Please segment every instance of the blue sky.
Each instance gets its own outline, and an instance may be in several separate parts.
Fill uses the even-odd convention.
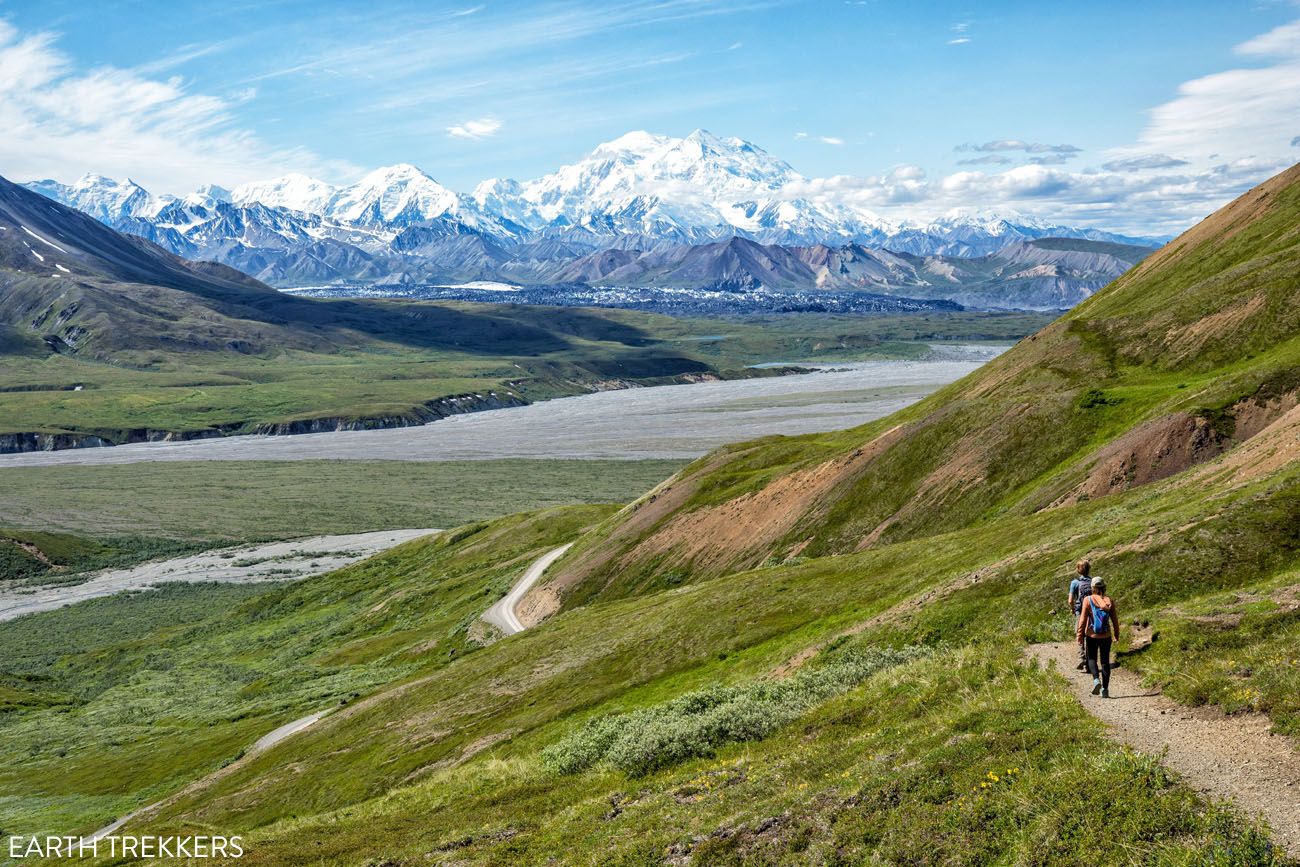
[[[71,180],[87,171],[131,176],[157,192],[183,193],[205,180],[227,185],[295,170],[343,183],[380,164],[414,162],[453,189],[467,191],[486,176],[534,177],[579,158],[596,144],[636,128],[680,136],[698,127],[756,142],[811,178],[875,178],[889,193],[874,193],[883,212],[923,214],[949,207],[1003,204],[1082,219],[1113,198],[1148,194],[1136,181],[1178,169],[1184,191],[1169,227],[1300,157],[1300,77],[1300,6],[1289,2],[918,3],[883,0],[630,0],[626,2],[249,2],[9,1],[0,3],[0,92],[0,121],[19,132],[0,147],[0,175]],[[1159,191],[1127,219],[1130,229],[1156,225]],[[1100,221],[1122,222],[1111,209]]]

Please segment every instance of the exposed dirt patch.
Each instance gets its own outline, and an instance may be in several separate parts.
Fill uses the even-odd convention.
[[[1163,761],[1204,796],[1231,800],[1248,813],[1262,815],[1271,825],[1279,842],[1293,858],[1300,854],[1300,743],[1272,733],[1270,720],[1262,714],[1239,713],[1228,716],[1213,708],[1189,708],[1143,688],[1136,676],[1120,668],[1112,672],[1110,700],[1090,695],[1091,681],[1074,670],[1077,650],[1073,643],[1031,645],[1026,652],[1030,658],[1055,669],[1068,679],[1073,693],[1093,715],[1108,724],[1114,737],[1145,753],[1163,756]]]
[[[573,588],[584,582],[591,575],[605,569],[625,547],[654,529],[661,521],[681,508],[697,490],[700,479],[745,452],[733,454],[722,454],[708,461],[702,468],[688,476],[676,474],[619,512],[611,519],[615,524],[615,529],[593,547],[579,551],[534,590],[548,589],[561,599]]]
[[[38,546],[27,542],[15,539],[0,539],[0,542],[10,542],[35,559],[47,566],[52,570],[62,570],[64,567],[50,559]]]
[[[1188,475],[1184,484],[1202,485],[1211,477],[1228,474],[1233,484],[1240,485],[1278,473],[1288,466],[1300,460],[1300,407],[1292,407],[1262,430],[1214,462]]]
[[[833,500],[829,495],[833,489],[858,477],[878,457],[906,435],[910,428],[897,425],[848,454],[806,469],[781,475],[760,489],[729,501],[673,517],[664,528],[629,551],[619,562],[620,567],[669,554],[670,562],[690,563],[694,570],[706,572],[752,568],[772,554],[775,545],[818,511],[826,509]]]
[[[1176,413],[1144,424],[1113,441],[1089,459],[1093,463],[1084,480],[1063,497],[1053,503],[1052,507],[1070,505],[1085,500],[1120,492],[1169,477],[1213,458],[1222,453],[1231,443],[1208,420],[1185,413]]]
[[[1285,435],[1279,437],[1272,427],[1296,411],[1299,400],[1295,391],[1269,400],[1247,399],[1236,403],[1228,413],[1233,423],[1231,437],[1219,429],[1208,419],[1185,413],[1175,413],[1139,426],[1106,446],[1080,464],[1088,467],[1085,478],[1063,496],[1054,501],[1049,508],[1071,505],[1081,501],[1123,491],[1169,477],[1228,453],[1227,463],[1242,466],[1255,464],[1261,452],[1276,456],[1288,443]],[[1282,465],[1275,462],[1265,462],[1263,472],[1272,472]],[[1254,439],[1267,431],[1270,436],[1255,444]],[[1234,454],[1241,451],[1240,461]]]
[[[1264,400],[1252,398],[1240,402],[1233,407],[1232,414],[1235,422],[1234,431],[1234,439],[1241,441],[1248,440],[1265,430],[1276,421],[1300,405],[1300,391],[1292,391],[1270,399]]]
[[[549,586],[537,586],[530,590],[520,601],[516,607],[517,616],[522,623],[529,626],[535,625],[559,611],[562,605],[562,598],[557,590]]]

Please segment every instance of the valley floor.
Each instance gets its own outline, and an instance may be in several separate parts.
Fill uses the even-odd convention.
[[[0,585],[0,621],[58,608],[85,600],[126,592],[148,589],[170,582],[246,583],[264,581],[297,580],[333,571],[408,541],[439,532],[435,529],[399,529],[347,535],[319,536],[289,541],[215,549],[198,554],[146,562],[132,567],[92,573],[81,583],[40,585],[9,590]]]

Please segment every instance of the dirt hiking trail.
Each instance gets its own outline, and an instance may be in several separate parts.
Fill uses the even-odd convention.
[[[1277,839],[1291,857],[1300,857],[1300,753],[1292,739],[1270,733],[1270,721],[1262,714],[1235,714],[1229,717],[1215,708],[1189,708],[1143,687],[1135,674],[1117,667],[1111,671],[1110,700],[1091,695],[1092,678],[1077,670],[1077,645],[1071,643],[1030,645],[1026,654],[1046,667],[1053,665],[1069,681],[1070,689],[1092,715],[1108,724],[1117,739],[1142,752],[1157,755],[1167,748],[1164,762],[1198,792],[1214,799],[1230,799],[1245,812],[1260,815],[1271,825]]]

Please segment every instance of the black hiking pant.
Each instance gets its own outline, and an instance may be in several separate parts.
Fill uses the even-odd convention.
[[[1101,638],[1085,637],[1084,649],[1088,672],[1095,678],[1100,678],[1103,688],[1108,689],[1111,672],[1111,665],[1110,654],[1112,641],[1110,637]]]

